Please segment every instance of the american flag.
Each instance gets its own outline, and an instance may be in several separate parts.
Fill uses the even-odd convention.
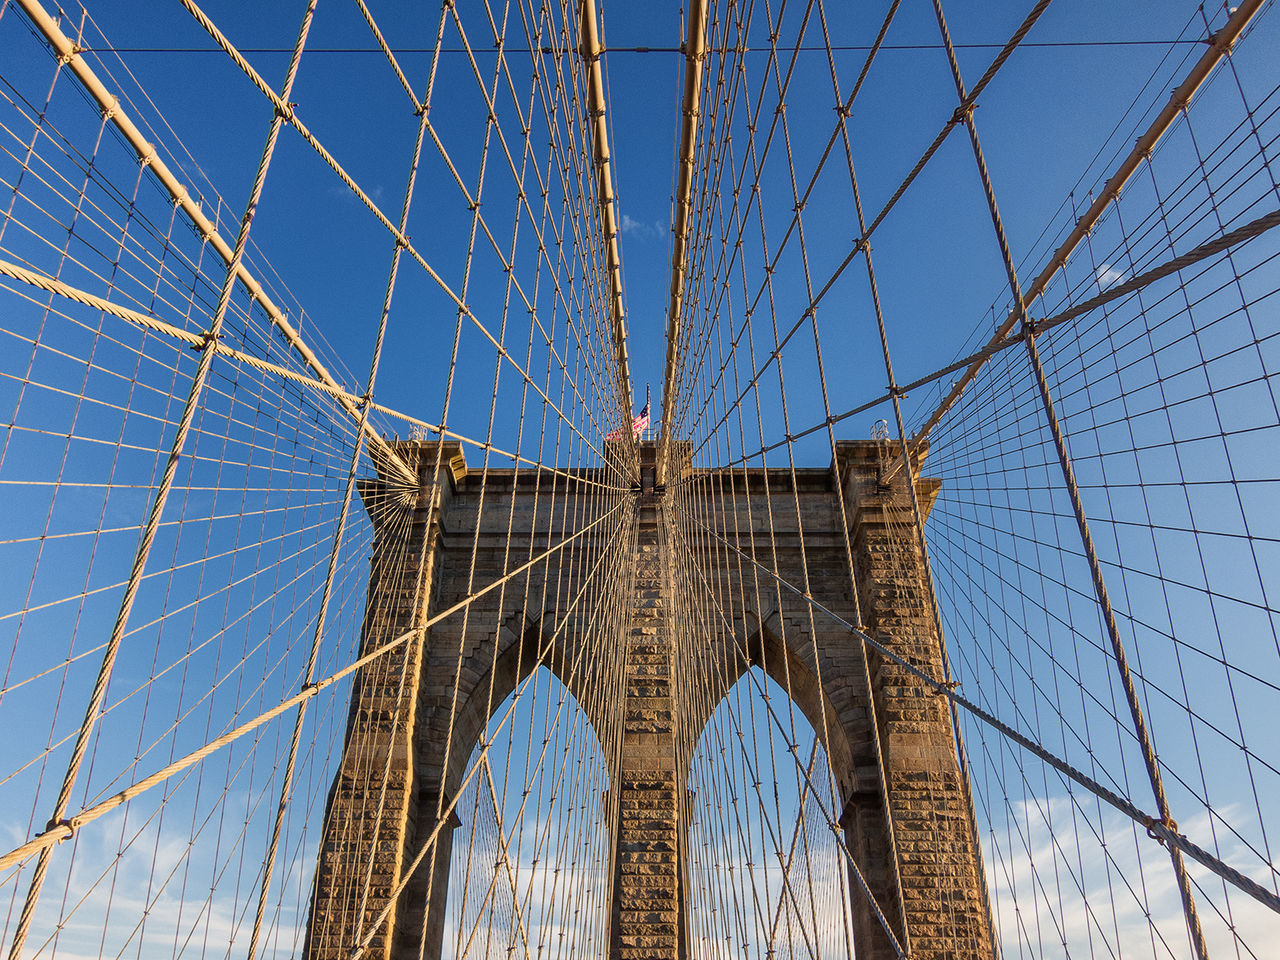
[[[650,424],[650,404],[647,398],[646,403],[638,415],[635,416],[632,423],[633,436],[639,436]],[[622,430],[620,429],[607,434],[606,440],[618,440],[622,439]]]

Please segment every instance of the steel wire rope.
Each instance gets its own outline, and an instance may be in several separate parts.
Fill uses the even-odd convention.
[[[1236,690],[1229,670],[1225,676],[1239,735],[1239,746],[1243,752],[1261,828],[1263,853],[1267,863],[1271,861],[1270,846],[1257,792],[1257,787],[1248,761],[1252,754],[1245,745],[1245,733]],[[1236,500],[1242,511],[1245,538],[1258,579],[1263,606],[1270,607],[1265,580],[1261,573],[1255,540],[1251,533],[1247,515],[1243,510],[1244,505],[1238,490],[1236,469],[1229,449],[1225,449],[1228,477],[1236,496]],[[1249,307],[1249,301],[1242,284],[1240,272],[1229,250],[1225,256],[1232,272],[1232,283],[1239,296],[1241,307],[1255,354],[1264,372],[1265,366],[1256,325]],[[1220,206],[1214,193],[1204,161],[1189,115],[1186,119],[1188,133],[1195,152],[1200,173],[1208,190],[1219,230],[1223,229]],[[1223,422],[1223,415],[1212,389],[1209,396],[1213,399],[1214,412],[1220,432],[1225,434],[1226,428]],[[1164,204],[1148,158],[1147,166],[1160,207],[1162,220],[1165,214]],[[1268,172],[1274,191],[1279,198],[1280,194],[1264,149],[1261,155],[1263,166]],[[1200,537],[1197,537],[1197,547],[1202,570],[1208,583],[1207,566]],[[1268,390],[1273,414],[1276,420],[1280,422],[1280,407],[1277,403],[1274,391]],[[1197,335],[1195,341],[1201,357],[1202,365],[1207,365],[1201,340]],[[1217,631],[1220,654],[1225,658],[1226,654],[1220,626]],[[1273,641],[1280,653],[1280,635],[1272,628]],[[1202,768],[1201,773],[1202,786],[1207,797],[1208,792]],[[1190,300],[1184,289],[1183,301],[1189,311]],[[1212,593],[1210,599],[1211,611],[1215,607]],[[1215,625],[1217,624],[1217,613],[1214,609]],[[1201,756],[1197,748],[1197,758]],[[1277,883],[1273,876],[1273,886]]]
[[[846,846],[839,845],[857,879],[862,892],[866,898],[897,956],[901,959],[905,955],[883,912],[878,906],[856,861]],[[744,675],[752,680],[756,688],[765,713],[789,744],[794,743],[794,735],[777,715],[755,674],[748,671]],[[809,782],[804,776],[804,768],[794,749],[789,751],[804,782]],[[833,831],[838,830],[838,824],[822,805],[822,811],[824,818]],[[718,619],[725,620],[724,611],[712,599]],[[733,711],[729,711],[728,716],[737,723],[737,714]],[[775,575],[775,580],[780,584],[785,581]],[[726,621],[724,625],[732,631],[731,625]],[[792,591],[799,592],[795,587],[791,587]]]
[[[143,140],[136,126],[120,109],[119,100],[106,90],[72,44],[36,0],[18,0],[21,7],[60,56],[59,62],[71,65],[79,81],[88,89],[103,108],[105,117],[111,119],[137,151],[139,160],[152,169],[204,238],[210,241],[224,260],[230,262],[235,253],[218,233],[216,227],[190,198],[187,188],[179,183],[158,155],[155,146]],[[316,357],[247,269],[240,263],[237,267],[237,276],[272,319],[273,324],[312,368],[322,380],[332,380],[331,374]],[[270,97],[275,96],[265,82],[255,74],[259,87]],[[375,434],[369,438],[375,443],[385,445],[381,437]],[[282,102],[276,97],[276,106]]]
[[[155,526],[163,511],[199,395],[214,355],[212,351],[204,348],[192,386],[192,390],[176,432],[172,450],[156,495],[150,517],[135,558],[134,567],[108,647],[105,651],[95,688],[86,708],[86,719],[82,724],[51,819],[52,823],[61,820],[69,801],[82,759],[88,746],[88,737],[94,724],[114,665],[115,655],[138,588],[137,579],[146,563],[155,534]],[[10,946],[10,956],[16,960],[21,954],[48,867],[51,848],[45,847],[38,858],[21,915]],[[236,250],[220,300],[219,309],[208,332],[208,341],[216,341],[235,277],[235,268],[239,262],[252,221],[253,205],[252,200],[246,211],[237,241]],[[273,120],[260,164],[252,196],[255,201],[260,192],[280,125],[278,117]],[[283,88],[287,98],[306,37],[312,8],[308,8],[295,48],[295,53]]]
[[[302,122],[291,107],[271,89],[217,27],[192,0],[181,0],[182,4],[259,90],[269,99],[284,118],[320,156],[400,245],[428,274],[444,294],[454,303],[457,308],[494,347],[505,360],[513,365],[522,376],[531,383],[528,373],[506,354],[487,326],[474,314],[458,293],[454,291],[428,262],[404,234],[396,229],[377,204],[354,180]],[[599,455],[599,451],[589,441],[583,440]],[[564,419],[563,411],[553,404],[558,414]],[[543,395],[543,401],[551,403],[550,397]],[[479,224],[478,207],[474,210]]]
[[[514,514],[514,510],[515,502],[513,497],[511,508],[508,515],[508,529],[510,532],[512,520]],[[490,418],[490,432],[492,429],[492,425],[493,409],[491,405]],[[492,698],[492,680],[491,678],[489,693],[490,701]],[[497,654],[497,649],[495,645],[493,654],[495,658]],[[491,709],[491,706],[486,708],[485,713],[489,713]],[[502,602],[500,598],[499,602],[499,606],[501,609]],[[490,675],[492,679],[493,674],[491,665],[491,670]],[[493,402],[496,402],[496,393],[495,393]],[[518,898],[517,900],[517,914],[518,912]],[[508,545],[510,542],[510,537],[508,537]],[[515,892],[513,888],[513,896]]]
[[[403,891],[409,879],[428,851],[434,849],[435,842],[446,817],[452,812],[460,797],[455,796],[448,804],[437,819],[437,825],[433,828],[406,872],[405,878],[398,883],[392,892],[389,903],[374,919],[351,953],[352,960],[362,956],[370,939],[389,915],[390,905]],[[517,685],[516,694],[495,727],[494,733],[499,733],[513,715],[515,706],[519,701],[521,691],[528,689],[530,679],[537,675],[536,669]],[[480,764],[487,757],[493,740],[482,746],[476,760],[464,775],[458,789],[462,790],[476,774]],[[564,627],[564,622],[556,627],[555,635],[542,647],[535,660],[538,665],[551,653],[557,637]],[[575,654],[570,677],[574,675],[581,665],[584,648],[580,648]],[[586,590],[585,584],[576,593],[570,605],[570,612],[580,601]],[[604,555],[593,565],[593,574],[602,564]],[[592,622],[596,618],[593,611]],[[616,533],[611,539],[616,539]]]
[[[1185,709],[1189,716],[1189,720],[1196,715],[1190,706],[1189,692],[1186,685],[1186,674],[1182,664],[1182,655],[1181,646],[1175,642],[1174,649],[1175,660],[1178,665],[1178,672],[1183,677],[1182,692],[1182,696],[1180,701],[1170,694],[1165,694],[1172,701],[1176,702]],[[1168,596],[1168,585],[1164,580],[1158,552],[1155,556],[1156,567],[1154,572],[1156,576],[1161,582],[1162,588],[1167,599]],[[1212,807],[1207,803],[1208,790],[1204,775],[1203,763],[1200,763],[1200,775],[1201,783],[1199,795],[1206,798],[1206,805],[1212,811]],[[1125,410],[1126,415],[1125,417],[1126,423],[1130,425],[1130,440],[1136,444],[1136,439],[1134,438],[1130,418],[1127,411],[1128,403],[1127,397],[1122,395],[1122,405]],[[1194,722],[1189,723],[1191,731],[1192,741],[1195,746],[1195,756],[1200,757],[1201,753],[1199,745]],[[1143,484],[1142,465],[1140,461],[1136,461],[1135,466],[1137,474],[1139,489],[1143,490]],[[1185,471],[1182,469],[1181,458],[1175,445],[1174,450],[1174,454],[1178,461],[1180,475],[1185,476]],[[1148,522],[1149,524],[1151,519],[1150,512],[1150,505],[1144,494],[1143,500],[1147,515]],[[1238,746],[1243,747],[1244,734],[1243,727],[1239,725],[1239,715],[1237,710],[1237,723],[1242,737]],[[1170,616],[1168,634],[1171,637],[1175,636],[1175,629],[1172,620]],[[1227,675],[1228,689],[1233,691],[1233,702],[1234,700],[1234,692],[1230,677],[1230,673],[1228,670]],[[1128,592],[1128,586],[1125,582],[1126,575],[1122,566],[1120,569],[1121,573],[1122,583],[1125,583],[1126,592]],[[1139,313],[1145,315],[1146,311],[1142,306],[1142,298],[1139,292]],[[1163,382],[1157,379],[1157,383],[1163,400],[1164,390]],[[1104,483],[1106,479],[1105,465],[1105,461],[1100,464]],[[1263,823],[1263,840],[1265,846],[1266,838],[1265,823]],[[1119,219],[1123,215],[1121,210],[1117,209],[1117,218]],[[1254,786],[1255,805],[1257,803],[1256,784]],[[1152,536],[1154,541],[1155,526],[1151,525]],[[1245,748],[1246,764],[1248,761],[1249,751]],[[1208,726],[1218,732],[1212,723],[1207,723]],[[1203,570],[1204,568],[1203,553],[1201,556],[1201,564]],[[1093,404],[1089,403],[1090,412],[1093,413]],[[1090,243],[1089,249],[1090,255],[1092,260],[1092,248]],[[1144,693],[1149,689],[1144,681]],[[1219,629],[1219,643],[1221,643],[1220,627]],[[1148,694],[1148,709],[1150,709],[1149,694]],[[1086,392],[1088,389],[1088,383],[1086,382],[1085,386]],[[1203,172],[1203,161],[1201,161],[1201,169]],[[1188,497],[1188,506],[1190,509],[1190,501]],[[1251,784],[1253,781],[1252,775],[1250,776]],[[1210,602],[1212,606],[1212,597],[1210,597]],[[1187,119],[1189,124],[1190,120],[1189,115]],[[1096,424],[1096,416],[1093,417]],[[1118,541],[1115,547],[1119,547]],[[1111,511],[1114,517],[1114,510]],[[1128,246],[1126,237],[1126,247]],[[1152,175],[1154,180],[1154,172]],[[1061,385],[1059,389],[1061,393]],[[1139,670],[1141,666],[1139,662]]]
[[[1148,833],[1183,851],[1220,876],[1224,877],[1262,903],[1280,913],[1280,902],[1268,891],[1239,871],[1218,859],[1185,837],[1164,826],[1160,820],[1150,817],[1124,797],[1110,790],[1045,749],[1033,739],[1020,733],[953,689],[898,656],[873,638],[864,634],[815,599],[801,598],[855,635],[865,636],[865,642],[882,655],[898,664],[948,699],[1073,780],[1136,822],[1147,827]],[[756,560],[751,563],[789,592],[801,597],[801,591]],[[724,540],[712,531],[711,535]]]
[[[891,197],[871,221],[863,235],[857,238],[850,252],[809,302],[796,323],[797,328],[804,322],[805,316],[815,309],[857,254],[868,247],[871,236],[888,215],[928,162],[941,146],[952,130],[960,121],[959,110],[947,123]],[[971,104],[1001,68],[1021,42],[1049,1],[1041,0],[1028,15],[988,68],[979,82],[968,95],[967,102]],[[759,368],[753,366],[753,381],[767,366],[772,358]],[[752,310],[764,290],[764,281],[751,302]],[[748,200],[748,210],[758,192],[758,181],[752,184],[752,200]],[[772,126],[770,126],[770,139],[766,141],[765,157],[772,137]],[[841,113],[837,118],[837,129],[845,118]],[[758,121],[753,118],[751,128]],[[767,278],[771,270],[765,270]],[[739,188],[735,187],[735,198]]]
[[[404,645],[414,634],[410,631],[382,644],[340,669],[317,681],[304,690],[258,715],[116,795],[81,811],[67,824],[58,825],[44,832],[0,858],[0,869],[7,869],[33,853],[72,834],[76,826],[94,820],[135,796],[148,790],[218,749],[261,726],[270,720],[380,658]],[[511,570],[503,577],[430,617],[421,625],[424,630],[465,608],[494,589],[589,533],[619,510],[620,504],[565,540],[543,552],[532,561]],[[544,650],[539,659],[547,654]]]
[[[858,77],[847,100],[842,99],[837,90],[838,112],[843,119],[850,111],[878,53],[882,47],[884,39],[900,5],[900,0],[892,0],[877,34],[875,42],[869,48]],[[838,123],[837,128],[833,131],[805,190],[804,198],[806,202],[816,184],[838,134],[843,128],[843,123]],[[723,365],[707,392],[708,399],[713,396],[724,374]],[[788,227],[782,244],[775,255],[775,261],[780,257],[795,220]],[[832,47],[827,36],[824,17],[824,45],[830,62]],[[733,339],[733,347],[736,347],[741,332]],[[790,337],[790,333],[782,339],[784,345]],[[738,246],[735,242],[734,247],[735,257]],[[722,237],[722,247],[727,245]],[[804,321],[803,315],[797,326]],[[832,61],[832,71],[834,77],[834,65]],[[702,417],[701,409],[697,418]],[[704,410],[707,401],[703,403]]]
[[[787,921],[790,922],[790,920]]]
[[[696,751],[690,760],[705,771],[701,776],[710,780],[715,792],[712,805],[717,812],[721,833],[739,837],[739,855],[748,870],[740,882],[749,885],[751,902],[757,917],[764,921],[757,881],[754,874],[754,844],[751,827],[754,818],[747,816],[744,830],[743,815],[739,808],[739,793],[735,791],[731,796],[735,829],[726,829],[725,805],[719,793],[722,778],[715,776],[704,759]],[[690,579],[687,565],[681,565],[675,574],[676,595],[674,599],[679,615],[673,622],[686,625],[681,632],[696,653],[705,646],[697,642],[692,625],[698,623],[700,618],[696,604],[690,604]],[[727,703],[729,697],[740,697],[741,689],[733,690],[732,673],[724,673],[730,666],[722,656],[709,669],[722,671],[718,679],[711,681],[715,687],[707,686],[708,698],[691,712],[691,717],[705,717],[714,722],[718,697],[725,697],[720,703]],[[735,887],[733,891],[734,915],[744,951],[748,946],[748,937],[742,910],[738,904],[747,896]],[[687,555],[679,544],[679,532],[668,520],[669,556],[681,557]],[[713,734],[723,758],[725,749],[718,724],[702,734],[700,743]],[[695,552],[706,555],[705,538]],[[752,749],[758,753],[758,741],[752,740]],[[759,943],[756,937],[756,952],[759,956]],[[726,899],[721,886],[721,902]],[[766,808],[762,805],[758,808],[763,813]],[[763,883],[768,884],[767,872]],[[705,662],[701,669],[707,671]],[[723,881],[723,874],[716,874]]]
[[[523,811],[528,798],[528,794],[526,790],[525,800],[522,803],[520,809],[517,814],[517,818],[516,822],[520,829],[523,830]],[[526,145],[525,154],[526,160],[523,162],[527,162],[528,144],[526,137]],[[491,673],[490,692],[489,696],[492,697],[492,668]],[[508,782],[504,777],[504,795]],[[513,497],[511,509],[514,512],[515,501]],[[511,521],[510,517],[514,514],[509,513],[508,525],[510,526]],[[507,762],[509,770],[510,758],[510,754],[508,754]],[[544,753],[546,748],[544,742]],[[530,332],[532,337],[532,327]],[[496,647],[494,651],[496,657]],[[487,708],[486,713],[490,712]],[[535,495],[535,503],[536,501],[536,493]],[[532,729],[530,733],[532,736]]]
[[[783,123],[785,123],[785,118],[783,118]],[[776,67],[774,67],[774,70],[776,70]],[[790,920],[787,921],[790,922]],[[723,367],[722,368],[723,370]]]
[[[185,160],[181,162],[185,169],[196,168],[206,188],[212,193],[220,212],[224,203],[221,197],[209,182],[188,148],[164,117],[123,58],[118,55],[121,51],[111,46],[89,12],[84,10],[86,19],[103,39],[103,46],[115,53],[119,64],[151,111],[164,126],[166,134],[163,138],[158,135],[153,136],[154,140],[175,143],[180,147]],[[319,341],[324,352],[344,375],[345,381],[354,382],[355,378],[345,366],[317,327],[310,331],[310,337]],[[261,266],[272,273],[278,286],[288,294],[288,299],[296,305],[296,299],[270,264],[264,261]],[[108,65],[99,56],[98,63],[110,80],[115,78]],[[261,252],[251,237],[249,248],[256,257],[261,258]],[[146,116],[142,116],[142,124],[155,135],[154,128]],[[127,103],[136,108],[132,96],[126,91],[121,94]],[[298,308],[300,322],[306,319],[305,312]],[[260,335],[266,335],[266,328],[258,327]],[[117,88],[123,90],[123,85],[117,82]]]
[[[756,909],[758,916],[762,916],[760,909],[760,905],[756,891],[757,883],[752,879],[751,886],[752,895],[751,897],[752,903]],[[753,876],[750,865],[751,865],[751,861],[749,858],[747,862],[748,866],[748,879]],[[750,515],[750,498],[748,498],[746,502],[747,502],[748,515]],[[767,894],[768,875],[767,873],[765,878],[766,886],[766,896]],[[744,937],[745,939],[745,928],[740,927]],[[742,917],[741,912],[737,912],[736,916]],[[741,71],[735,71],[737,75],[741,76]],[[735,902],[738,896],[735,893]],[[753,703],[750,708],[754,709]],[[746,946],[744,938],[744,948]],[[757,583],[757,591],[759,589]],[[740,691],[738,695],[740,699]],[[739,698],[739,703],[741,702]]]
[[[785,96],[790,77],[785,84],[778,72],[777,58],[771,62],[776,94],[775,125],[781,120],[782,139],[794,204],[793,220],[799,241],[801,258],[807,293],[813,297],[802,221],[803,203],[800,199],[795,177],[795,168],[786,111]],[[810,592],[809,564],[805,544],[804,524],[800,502],[793,447],[788,443],[788,464],[792,493],[792,503],[796,518],[801,580],[800,586],[806,594]],[[762,201],[756,205],[760,227],[762,252],[771,265],[766,271],[764,285],[769,297],[769,313],[774,344],[774,357],[780,356],[782,347],[779,341],[772,278],[772,264],[777,262],[777,254],[772,260],[768,257]],[[818,633],[811,609],[807,609],[810,638],[814,650],[815,678],[819,688],[824,687],[822,673],[822,655],[818,648]],[[782,366],[778,364],[779,392],[784,429],[789,435],[789,408]],[[805,16],[797,34],[798,45],[814,8],[811,3],[805,10]],[[824,742],[830,742],[830,732],[827,726],[827,715],[823,710],[821,737]],[[911,948],[904,915],[902,938],[902,949],[909,952]],[[754,171],[754,182],[759,183],[761,167],[755,163],[753,138],[751,146]],[[833,777],[828,777],[828,788],[833,805],[836,797],[836,786]],[[786,686],[790,688],[790,673],[786,672]],[[776,535],[771,521],[770,539]],[[772,507],[772,501],[766,498],[766,504]],[[789,665],[784,657],[784,670]],[[789,709],[794,709],[793,703],[788,703]],[[775,130],[771,126],[770,139]],[[832,450],[834,462],[835,450],[833,445]],[[812,887],[809,894],[812,902]]]

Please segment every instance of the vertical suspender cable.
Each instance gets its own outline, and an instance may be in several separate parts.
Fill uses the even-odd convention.
[[[1098,558],[1077,482],[1035,340],[1034,331],[1026,323],[1026,299],[1019,283],[970,106],[964,112],[964,119],[1014,301],[1013,317],[1023,320],[1029,360],[1042,402],[1087,560],[1096,595],[1115,659],[1116,665],[1161,821],[1172,829],[1173,820],[1153,744],[1128,664],[1124,646]],[[1168,848],[1182,902],[1188,933],[1198,960],[1208,960],[1208,952],[1198,914],[1191,881],[1181,853],[1174,845]],[[932,0],[958,95],[963,104],[966,99],[964,85],[940,1]]]
[[[284,117],[277,111],[273,116],[232,255],[229,259],[217,307],[199,350],[199,359],[157,490],[133,560],[129,576],[52,813],[50,824],[56,824],[64,818],[91,738],[99,718],[116,660],[176,475],[214,357],[248,240],[249,234]],[[10,960],[20,960],[52,856],[53,846],[46,846],[40,851],[9,952]],[[311,0],[304,14],[281,98],[288,101],[317,0]],[[24,1],[24,9],[50,38],[50,30],[40,22],[50,18],[34,0]],[[79,59],[79,53],[72,51],[72,59]],[[55,23],[48,23],[61,36]]]
[[[1173,92],[1168,103],[1135,145],[1037,277],[1024,292],[1024,297],[988,341],[988,350],[1003,340],[1025,316],[1017,307],[1033,302],[1043,293],[1054,276],[1065,264],[1081,241],[1088,235],[1137,169],[1144,158],[1149,155],[1220,61],[1227,55],[1266,0],[1243,0],[1220,30],[1209,38],[1209,46],[1184,80]],[[984,352],[961,375],[915,436],[913,445],[918,447],[956,402],[993,354]],[[890,470],[890,478],[904,466],[900,459]]]

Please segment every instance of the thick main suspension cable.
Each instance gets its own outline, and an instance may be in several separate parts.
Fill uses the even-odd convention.
[[[16,0],[23,11],[43,34],[57,55],[63,59],[109,120],[118,128],[137,153],[140,163],[153,174],[200,234],[229,266],[233,266],[236,278],[259,304],[288,344],[313,371],[326,390],[337,396],[342,407],[353,420],[360,420],[360,413],[356,404],[346,398],[346,392],[307,344],[240,258],[235,258],[233,250],[205,214],[187,186],[180,181],[130,118],[117,97],[103,84],[85,60],[77,46],[68,38],[38,0]],[[413,474],[388,445],[382,436],[367,424],[364,429],[369,442],[394,465],[406,482],[414,482]]]
[[[1245,0],[1233,9],[1227,22],[1210,40],[1208,48],[1171,95],[1168,102],[1133,147],[1041,271],[1025,290],[1021,305],[1016,305],[989,340],[988,348],[993,347],[1006,338],[1017,325],[1029,319],[1023,311],[1044,293],[1053,277],[1063,268],[1079,245],[1091,232],[1136,171],[1182,114],[1194,96],[1265,4],[1266,0]],[[913,443],[914,450],[919,447],[974,380],[990,358],[990,354],[980,352],[917,431]],[[903,463],[900,459],[894,469],[895,474],[902,469]]]
[[[694,178],[697,170],[697,147],[701,109],[700,102],[703,66],[706,53],[707,0],[690,0],[686,22],[685,67],[680,133],[677,160],[672,254],[667,322],[658,467],[661,483],[665,478],[674,423],[676,380],[685,348],[682,329],[686,322],[684,298],[694,214],[693,201]]]

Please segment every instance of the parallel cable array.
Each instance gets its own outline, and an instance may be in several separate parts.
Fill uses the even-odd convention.
[[[540,957],[620,955],[630,922],[665,930],[675,957],[931,957],[934,921],[963,956],[1264,957],[1280,926],[1275,715],[1280,699],[1275,490],[1280,95],[1277,26],[1258,1],[1233,12],[1194,10],[1050,221],[1013,203],[1004,155],[1044,160],[1054,144],[1012,144],[1007,111],[1034,111],[1017,87],[1049,0],[1003,17],[1008,42],[958,58],[959,5],[885,0],[873,14],[821,2],[689,3],[679,67],[666,374],[655,477],[634,440],[618,225],[628,197],[612,180],[606,10],[590,3],[444,3],[428,17],[369,0],[295,5],[247,29],[180,0],[183,30],[221,52],[205,84],[225,200],[180,139],[197,135],[86,10],[0,0],[0,362],[2,534],[0,718],[15,732],[0,748],[0,880],[7,954],[344,956]],[[619,920],[625,830],[656,829],[626,792],[626,752],[637,730],[671,730],[677,894]],[[904,783],[884,759],[930,717],[964,779]],[[377,48],[377,69],[350,75],[307,53],[357,41]],[[908,98],[884,58],[916,44],[929,65]],[[919,285],[956,284],[952,316],[920,316]],[[973,849],[930,861],[927,844],[959,822]],[[924,926],[908,891],[923,871],[940,892]],[[886,690],[914,690],[928,706],[909,716]],[[289,48],[288,71],[257,52]],[[670,653],[643,633],[660,621]]]
[[[1001,178],[986,171],[980,105],[1023,102],[1001,78],[1048,4],[1027,5],[1003,49],[978,69],[956,70],[949,104],[923,81],[917,110],[934,110],[937,138],[886,180],[885,145],[863,132],[884,129],[881,45],[915,9],[889,2],[867,54],[839,56],[850,12],[816,4],[713,7],[707,19],[691,229],[672,382],[669,475],[681,477],[672,513],[693,549],[688,604],[748,661],[777,680],[784,698],[757,679],[754,706],[772,718],[768,733],[742,733],[743,770],[728,793],[735,808],[771,809],[751,785],[776,780],[794,802],[814,778],[805,770],[806,736],[833,745],[821,711],[795,718],[822,666],[860,642],[878,664],[894,647],[858,608],[858,563],[844,530],[858,529],[852,517],[815,516],[799,492],[815,482],[812,468],[830,459],[836,472],[850,426],[885,417],[881,479],[890,482],[910,452],[913,477],[940,478],[934,503],[922,491],[894,506],[891,542],[928,554],[947,659],[919,675],[950,700],[983,852],[996,938],[1006,955],[1264,956],[1277,931],[1277,875],[1272,844],[1277,763],[1267,731],[1278,691],[1272,513],[1260,500],[1274,483],[1275,376],[1276,210],[1274,28],[1264,17],[1251,27],[1265,35],[1230,48],[1259,5],[1213,19],[1193,11],[1183,37],[1210,40],[1208,82],[1147,140],[1149,154],[1036,299],[1020,307],[1006,290],[989,315],[1027,319],[976,355],[979,339],[923,377],[914,348],[910,408],[889,351],[954,319],[903,315],[912,283],[932,283],[926,257],[948,244],[992,251],[992,283],[1024,271],[1034,276],[1201,54],[1173,47],[1034,249],[1010,249],[1004,233]],[[817,793],[828,838],[840,835],[848,787],[824,772]],[[691,791],[715,790],[724,746],[701,745]],[[763,881],[747,879],[716,902],[719,910],[737,917]],[[939,205],[950,235],[942,242],[920,230],[919,204]],[[938,406],[952,380],[977,359],[980,372],[953,406]],[[946,207],[961,184],[980,188],[963,224]],[[856,889],[853,909],[870,902],[896,930],[897,904]],[[805,674],[786,679],[796,662],[769,664],[786,650],[812,651]],[[833,552],[848,556],[843,596],[828,586]],[[758,859],[776,867],[787,841],[778,836]],[[943,7],[934,3],[935,37],[950,45]],[[751,953],[752,936],[739,935],[722,954]],[[830,912],[809,911],[813,945]],[[738,921],[757,935],[770,927],[761,916]],[[767,776],[752,769],[763,758],[781,758]],[[821,552],[792,565],[813,538]],[[784,829],[788,818],[776,807],[766,819]],[[821,43],[825,58],[799,52]]]
[[[574,630],[615,636],[626,604],[608,599],[631,542],[626,460],[603,459],[604,438],[624,416],[606,253],[576,8],[441,9],[434,43],[468,51],[410,76],[369,6],[353,9],[386,52],[399,133],[386,141],[386,165],[362,183],[347,168],[357,128],[318,136],[290,101],[314,103],[328,78],[307,72],[310,29],[347,29],[349,18],[307,8],[297,45],[298,90],[266,80],[194,3],[188,21],[225,49],[243,125],[268,131],[258,187],[243,218],[222,199],[86,11],[54,19],[36,3],[5,4],[0,15],[4,59],[3,252],[7,423],[0,479],[14,508],[5,526],[6,589],[6,663],[0,709],[31,732],[6,744],[4,778],[6,947],[12,957],[58,952],[296,954],[303,950],[326,801],[338,765],[390,781],[387,753],[344,745],[352,689],[407,696],[409,650],[452,627],[466,633],[473,608],[518,609],[543,628],[520,637],[524,672],[514,690],[491,687],[478,731],[485,750],[456,760],[463,786],[451,807],[485,812],[504,864],[488,911],[538,937],[565,922],[552,895],[530,903],[562,866],[584,877],[560,881],[589,908],[574,914],[583,938],[603,938],[598,916],[609,855],[598,796],[606,786],[600,708],[618,682],[616,656],[558,659]],[[385,289],[346,302],[353,319],[338,350],[272,272],[253,237],[304,230],[308,209],[389,267]],[[389,637],[385,609],[367,584],[390,583],[421,577],[406,498],[436,502],[461,461],[479,494],[474,532],[449,531],[468,585],[463,597],[431,597],[431,617]],[[313,156],[329,167],[315,194],[281,217],[271,198],[286,196]],[[389,350],[418,355],[422,378],[389,390],[376,379]],[[505,482],[537,487],[532,518],[487,489]],[[597,712],[594,732],[580,710],[539,663],[569,681]],[[385,790],[357,813],[373,826],[389,817]],[[480,531],[506,530],[495,576]],[[360,910],[368,895],[356,890],[331,905],[334,918]],[[384,174],[404,192],[399,214],[381,195]],[[345,352],[371,363],[363,379],[334,360]],[[416,463],[411,444],[430,444],[432,463]],[[531,796],[515,787],[517,775],[544,791]],[[473,383],[489,383],[487,402],[476,403]],[[593,839],[571,849],[565,830]],[[400,403],[435,416],[399,414]]]

